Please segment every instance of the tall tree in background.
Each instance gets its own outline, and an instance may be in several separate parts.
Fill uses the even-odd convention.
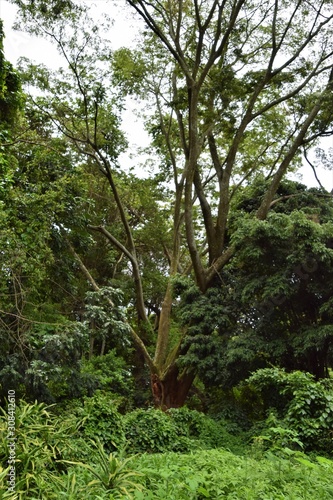
[[[229,224],[232,241],[238,247],[235,256],[221,272],[222,283],[212,288],[203,296],[193,284],[187,287],[178,310],[180,321],[189,325],[187,338],[188,350],[181,360],[182,367],[196,365],[200,379],[207,387],[218,386],[229,389],[248,377],[252,372],[262,367],[281,366],[288,371],[303,370],[311,373],[318,378],[329,377],[329,370],[332,366],[333,328],[332,308],[333,232],[332,220],[333,212],[332,195],[318,188],[307,188],[298,182],[283,179],[278,189],[277,196],[266,219],[262,221],[254,217],[269,182],[263,178],[238,191],[232,202],[232,213]]]
[[[177,274],[190,277],[204,295],[220,278],[222,269],[237,254],[237,248],[229,238],[230,202],[241,185],[251,183],[260,173],[268,180],[267,187],[253,218],[265,221],[282,178],[300,163],[302,149],[308,150],[321,137],[331,133],[332,113],[332,40],[333,28],[332,0],[322,1],[317,5],[299,0],[292,3],[279,0],[164,1],[127,0],[127,4],[144,20],[147,29],[142,36],[142,48],[134,55],[123,49],[113,56],[97,35],[97,28],[88,22],[85,11],[69,2],[53,2],[47,6],[42,2],[17,2],[31,31],[51,37],[67,60],[68,68],[53,75],[30,69],[30,80],[36,80],[46,96],[34,100],[40,111],[46,114],[82,157],[86,157],[108,181],[120,217],[121,227],[115,236],[102,221],[90,225],[90,231],[102,233],[130,264],[134,286],[137,323],[131,322],[132,336],[150,369],[155,403],[163,407],[183,405],[196,373],[195,365],[181,370],[177,362],[178,357],[186,352],[186,329],[176,332],[171,330]],[[113,79],[125,93],[148,96],[155,104],[155,113],[147,120],[159,162],[157,180],[172,184],[168,207],[168,218],[160,226],[160,270],[166,285],[158,316],[156,345],[152,356],[153,327],[149,318],[137,233],[132,224],[133,214],[119,187],[117,158],[124,144],[115,110],[121,99],[120,91],[110,88],[110,58],[113,66]],[[65,12],[72,25],[69,39],[60,13]],[[151,215],[140,220],[141,229],[154,219]]]
[[[180,234],[187,249],[192,273],[199,288],[203,294],[214,282],[223,268],[237,251],[228,239],[228,225],[231,199],[240,185],[251,182],[259,173],[264,173],[270,182],[254,217],[265,220],[282,177],[299,161],[301,148],[307,148],[320,136],[329,133],[332,116],[329,105],[332,98],[332,47],[329,40],[332,34],[332,2],[322,2],[316,7],[309,3],[299,1],[290,6],[289,2],[271,1],[183,1],[152,2],[127,0],[147,24],[145,58],[153,63],[149,74],[145,75],[147,83],[146,89],[152,93],[156,101],[155,142],[160,148],[174,180],[175,199],[174,206],[174,242],[171,254],[170,275],[174,275],[184,263],[180,262]],[[170,310],[172,306],[172,279],[163,304],[154,361],[163,381],[167,381],[174,360],[167,360]],[[178,387],[174,388],[175,394],[182,394],[181,382],[187,379],[177,373]],[[170,390],[164,386],[164,394]]]

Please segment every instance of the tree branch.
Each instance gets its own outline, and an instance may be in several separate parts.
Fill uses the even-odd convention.
[[[146,348],[146,347],[141,339],[130,324],[126,320],[126,323],[131,333],[133,339],[139,349],[142,353],[147,364],[152,372],[152,373],[156,373],[157,369],[155,365]],[[80,257],[76,252],[70,242],[66,239],[67,244],[69,249],[77,262],[81,270],[91,284],[93,288],[96,292],[100,291],[100,287],[99,287]],[[107,298],[107,301],[112,309],[116,306],[110,298]]]
[[[261,220],[265,219],[274,196],[282,179],[295,155],[297,151],[302,144],[304,138],[309,128],[320,111],[322,102],[325,92],[323,92],[315,104],[302,126],[299,132],[286,155],[275,174],[272,182],[264,197],[264,198],[257,212],[257,218]]]

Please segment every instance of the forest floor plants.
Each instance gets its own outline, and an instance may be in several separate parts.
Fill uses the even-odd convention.
[[[143,475],[139,472],[133,470],[128,464],[134,457],[122,459],[117,457],[112,453],[107,454],[104,449],[100,441],[91,444],[98,449],[95,455],[97,464],[90,464],[79,462],[63,461],[63,463],[81,467],[89,471],[94,476],[94,480],[89,482],[88,486],[91,488],[96,485],[100,490],[102,488],[105,492],[116,498],[120,498],[124,497],[130,499],[132,498],[132,493],[143,490],[143,486],[141,486],[137,480]]]
[[[169,453],[150,455],[143,455],[135,459],[134,463],[140,472],[144,473],[145,492],[136,491],[134,499],[139,500],[155,500],[168,498],[168,500],[198,500],[209,499],[256,500],[260,499],[271,500],[310,500],[317,498],[323,500],[330,500],[333,495],[333,488],[331,479],[333,471],[333,462],[320,456],[315,462],[299,452],[288,459],[281,458],[272,453],[258,460],[250,457],[238,457],[229,452],[222,450],[206,450],[194,452],[190,454]]]
[[[269,430],[256,438],[252,446],[243,444],[243,452],[237,455],[228,450],[228,436],[223,435],[221,422],[216,422],[200,413],[184,409],[164,413],[156,410],[131,412],[125,423],[125,430],[132,424],[131,442],[128,447],[110,453],[96,435],[94,441],[80,433],[81,420],[53,415],[52,408],[36,403],[32,405],[21,402],[16,411],[16,433],[17,437],[16,456],[17,482],[15,496],[10,496],[11,500],[121,500],[202,500],[206,499],[263,500],[310,500],[317,499],[324,500],[333,498],[333,487],[331,479],[333,472],[333,461],[326,457],[306,454],[293,448],[296,437],[271,417]],[[8,455],[4,432],[0,432],[0,461],[3,466],[7,463]],[[0,500],[6,499],[7,472],[0,468]],[[157,441],[156,434],[172,432],[175,437],[177,428],[181,439],[173,443],[173,449],[169,451],[170,435]],[[138,440],[145,425],[151,440]],[[141,450],[139,455],[134,455],[134,442],[137,447],[145,448],[148,442],[148,454]],[[0,431],[6,431],[5,411],[0,419]],[[157,445],[162,448],[157,454]],[[184,443],[191,448],[184,449]],[[216,448],[212,448],[213,440]]]

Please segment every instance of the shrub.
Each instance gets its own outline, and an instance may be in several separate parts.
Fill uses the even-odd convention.
[[[15,411],[16,425],[15,437],[16,471],[16,485],[19,498],[45,498],[50,498],[48,490],[52,476],[61,473],[63,467],[57,460],[70,457],[72,444],[76,434],[76,423],[74,419],[63,419],[56,416],[52,413],[52,408],[42,403],[28,404],[22,401]],[[2,410],[3,416],[0,417],[0,463],[7,464],[9,457],[7,434],[7,416],[6,411]],[[82,449],[85,443],[81,443]]]
[[[181,408],[169,409],[167,413],[172,419],[176,426],[178,435],[181,435],[193,438],[194,437],[199,437],[202,430],[204,420],[207,418],[204,414],[199,412],[195,410],[191,410],[185,406]]]
[[[275,380],[275,392],[274,399],[277,403],[278,411],[278,415],[283,427],[297,433],[297,439],[303,443],[306,450],[322,449],[328,452],[333,452],[333,445],[331,431],[333,424],[333,382],[330,380],[322,380],[316,381],[311,374],[298,371],[287,373],[282,370],[268,368],[259,370],[248,379],[248,382],[255,387],[262,397],[267,393],[267,387],[271,387]],[[272,400],[270,395],[269,400],[272,405]]]
[[[95,441],[99,440],[104,445],[105,449],[109,453],[123,447],[125,439],[122,416],[117,410],[119,402],[113,394],[97,391],[93,397],[84,399],[84,407],[77,410],[77,414],[81,420],[80,430],[85,437]]]
[[[89,471],[94,476],[95,480],[90,482],[88,486],[91,487],[96,486],[105,490],[106,492],[111,494],[110,498],[117,497],[124,495],[127,499],[132,498],[131,492],[140,491],[144,488],[136,481],[142,474],[132,469],[129,464],[133,457],[124,459],[118,458],[113,453],[107,454],[105,452],[103,446],[99,441],[96,442],[97,452],[95,455],[96,464],[92,465],[86,463],[66,461],[66,463],[79,466]]]
[[[290,456],[292,450],[301,450],[305,447],[300,440],[298,432],[296,430],[289,428],[285,422],[278,419],[274,412],[271,412],[265,422],[260,435],[253,438],[252,453],[258,457],[262,456],[262,453],[269,450],[281,456]]]
[[[128,451],[136,453],[162,453],[166,451],[173,451],[186,452],[190,450],[201,449],[207,449],[221,447],[238,451],[244,448],[244,443],[239,442],[245,437],[233,436],[227,432],[225,420],[217,421],[195,410],[191,410],[186,407],[176,409],[170,409],[165,413],[160,410],[151,409],[147,410],[140,409],[127,414],[124,418],[125,433],[127,441]]]
[[[176,450],[179,451],[184,451],[190,448],[190,442],[186,434],[184,426],[181,427],[181,433],[179,434],[175,421],[167,414],[160,410],[150,409],[146,410],[138,409],[124,416],[125,435],[128,442],[129,451],[136,453],[140,453],[144,452],[153,453]]]
[[[132,496],[130,492],[140,488],[134,480],[141,475],[132,470],[128,464],[128,460],[124,460],[104,451],[102,444],[96,439],[97,445],[89,440],[86,435],[84,439],[79,437],[78,425],[82,425],[84,421],[78,422],[73,415],[58,416],[52,412],[53,406],[47,406],[43,403],[27,404],[22,402],[16,408],[16,495],[4,493],[7,481],[8,471],[0,468],[0,498],[9,498],[13,500],[36,500],[41,498],[51,500],[62,498],[69,500],[112,499],[120,498],[129,500]],[[7,412],[2,410],[3,416],[0,417],[0,463],[6,465],[9,458],[9,454],[7,434]],[[106,398],[99,394],[94,399],[95,404],[101,403],[105,404]],[[88,425],[86,431],[91,430]],[[91,410],[87,413],[91,416]],[[89,400],[90,405],[94,404]]]
[[[126,402],[126,407],[132,399],[134,390],[134,380],[124,360],[117,354],[115,349],[102,356],[94,356],[89,360],[82,362],[82,367],[81,372],[95,380],[97,387],[101,390],[115,393],[123,397]]]

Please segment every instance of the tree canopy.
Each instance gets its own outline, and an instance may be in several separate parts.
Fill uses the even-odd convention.
[[[218,372],[221,383],[247,375],[252,368],[265,366],[269,362],[308,370],[321,378],[331,365],[331,299],[332,249],[331,196],[324,190],[312,190],[283,180],[300,166],[303,158],[322,138],[332,134],[333,17],[331,0],[315,5],[300,0],[291,4],[282,0],[164,1],[127,0],[121,3],[144,22],[136,50],[111,51],[112,24],[107,16],[99,27],[83,3],[72,1],[33,2],[17,0],[23,28],[55,43],[65,63],[56,71],[23,59],[18,66],[26,97],[24,109],[7,145],[13,160],[4,177],[11,188],[3,191],[1,202],[6,206],[2,235],[3,288],[6,299],[3,322],[12,336],[11,315],[28,325],[48,321],[47,314],[36,315],[43,303],[52,312],[50,322],[64,322],[71,330],[87,318],[83,353],[115,349],[138,367],[149,369],[155,405],[163,407],[182,406],[197,375],[209,385]],[[130,172],[118,161],[128,142],[121,129],[121,112],[129,95],[146,104],[148,112],[142,117],[152,140],[145,164]],[[18,108],[20,89],[15,70],[1,60],[2,99],[12,105],[8,120]],[[86,292],[99,294],[105,305],[87,299]],[[131,335],[137,355],[125,353]],[[14,337],[24,351],[21,326]],[[235,364],[239,373],[230,374]],[[140,169],[150,173],[142,178]]]

